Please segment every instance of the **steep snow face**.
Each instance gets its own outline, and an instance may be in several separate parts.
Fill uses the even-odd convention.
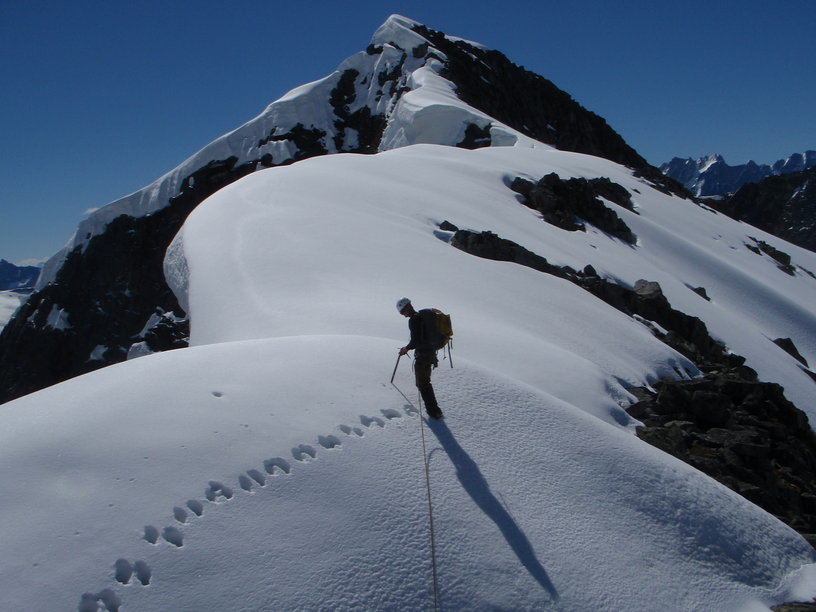
[[[373,115],[383,116],[386,127],[379,149],[384,150],[419,143],[455,145],[463,140],[467,125],[491,126],[497,145],[545,146],[494,120],[457,99],[450,82],[438,75],[446,56],[432,47],[417,56],[411,50],[429,42],[410,28],[419,24],[406,18],[394,15],[374,33],[371,44],[375,51],[357,53],[340,64],[337,70],[323,79],[296,88],[268,106],[261,114],[235,130],[217,139],[147,187],[99,209],[80,223],[75,235],[62,250],[46,263],[37,285],[38,289],[53,281],[67,254],[76,247],[86,245],[92,237],[102,232],[111,221],[121,215],[140,217],[166,206],[181,190],[187,177],[213,160],[237,159],[236,164],[257,163],[265,157],[278,164],[297,159],[301,151],[296,139],[289,134],[299,126],[313,133],[318,147],[328,154],[354,148],[354,128],[340,126],[343,117],[365,108]],[[440,118],[444,118],[445,130],[430,130],[441,125]],[[338,136],[349,147],[338,147]],[[345,81],[351,77],[351,86]]]
[[[612,423],[629,423],[618,404],[628,402],[624,386],[645,385],[661,376],[695,372],[693,366],[655,340],[644,327],[566,282],[513,264],[480,260],[453,249],[437,226],[445,219],[462,228],[492,231],[558,264],[580,269],[590,264],[602,275],[631,287],[640,278],[657,281],[674,307],[704,320],[713,336],[746,358],[762,379],[782,383],[789,398],[815,421],[811,380],[793,359],[770,340],[790,336],[808,362],[816,358],[816,280],[803,269],[816,270],[816,255],[750,228],[751,236],[784,246],[799,267],[793,278],[781,271],[771,259],[754,253],[744,225],[689,202],[655,191],[624,168],[606,160],[561,151],[518,148],[464,150],[422,144],[375,155],[319,158],[254,174],[212,196],[189,217],[167,262],[168,267],[189,268],[187,291],[174,280],[179,296],[189,302],[193,345],[286,335],[349,333],[389,337],[393,333],[396,299],[402,296],[455,313],[457,354],[551,393]],[[541,221],[535,212],[521,205],[507,185],[516,175],[536,179],[553,171],[564,177],[608,177],[631,192],[635,212],[609,203],[639,238],[634,247],[590,227],[588,233],[567,232]],[[572,378],[578,371],[610,391],[602,401]],[[691,290],[702,285],[708,291],[710,302]]]

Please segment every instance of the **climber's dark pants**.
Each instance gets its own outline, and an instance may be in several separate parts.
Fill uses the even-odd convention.
[[[416,385],[425,404],[426,408],[431,411],[435,411],[439,409],[433,388],[431,382],[431,376],[432,370],[438,363],[435,351],[424,351],[416,350],[414,366]]]

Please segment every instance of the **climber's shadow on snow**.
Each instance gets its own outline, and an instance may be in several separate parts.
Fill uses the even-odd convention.
[[[477,465],[459,444],[445,422],[441,420],[430,423],[430,428],[436,436],[455,467],[457,476],[465,490],[479,507],[498,527],[519,560],[531,575],[550,595],[554,599],[558,599],[558,594],[545,569],[539,561],[529,540],[510,514],[491,491],[489,485]]]

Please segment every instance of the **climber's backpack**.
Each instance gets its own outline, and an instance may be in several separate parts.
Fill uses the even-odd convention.
[[[418,312],[421,315],[423,323],[423,343],[433,350],[439,350],[449,346],[453,333],[450,315],[444,313],[437,309],[424,309]]]

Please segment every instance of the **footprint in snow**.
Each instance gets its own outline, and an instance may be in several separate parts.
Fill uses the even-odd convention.
[[[131,583],[134,573],[137,580],[144,586],[149,585],[152,575],[152,571],[146,562],[140,560],[132,564],[124,558],[119,558],[114,565],[115,579],[119,582],[126,585]]]
[[[264,487],[266,483],[266,479],[260,471],[254,469],[250,469],[252,470],[247,471],[247,475],[255,482],[260,486]]]
[[[360,437],[364,437],[364,431],[357,427],[353,428],[347,425],[342,424],[337,427],[345,434],[349,436],[353,433]]]
[[[369,417],[362,415],[359,416],[361,424],[368,428],[375,424],[380,427],[384,427],[384,421],[378,417]]]
[[[86,593],[82,595],[78,608],[78,612],[119,612],[122,602],[116,593],[110,589],[105,589],[97,593]]]
[[[183,534],[178,528],[170,526],[172,527],[165,527],[162,533],[162,537],[169,543],[179,547],[183,547]]]
[[[218,481],[210,481],[208,487],[205,491],[205,496],[209,502],[215,502],[218,497],[222,496],[228,500],[233,498],[233,492],[231,488]]]
[[[253,482],[251,478],[245,474],[239,475],[239,485],[244,491],[248,492],[252,492],[253,486]]]
[[[194,500],[192,499],[187,501],[186,505],[188,509],[192,512],[198,517],[203,515],[204,508],[203,504],[198,500]]]
[[[299,446],[292,449],[292,454],[295,460],[303,462],[308,461],[307,457],[314,459],[316,458],[316,452],[314,448],[310,445],[304,444],[300,444]]]
[[[157,528],[151,525],[147,525],[144,529],[144,539],[151,544],[157,544],[159,537],[159,532]]]
[[[129,584],[133,575],[133,566],[127,560],[120,558],[114,563],[114,576],[117,581],[123,584]]]
[[[173,508],[173,514],[176,521],[183,524],[187,523],[188,516],[187,512],[182,508],[178,506]]]
[[[140,560],[135,562],[133,568],[137,578],[142,585],[145,586],[149,585],[151,580],[152,575],[152,571],[146,562]]]
[[[318,440],[321,446],[322,446],[326,449],[332,449],[337,448],[341,446],[340,440],[336,436],[332,435],[323,436],[318,436]]]
[[[282,472],[285,474],[289,474],[291,470],[290,464],[284,459],[279,457],[275,457],[264,461],[264,468],[268,474],[273,475],[278,471]]]
[[[397,418],[402,418],[402,416],[397,410],[393,409],[382,409],[381,412],[386,419],[391,420]]]

